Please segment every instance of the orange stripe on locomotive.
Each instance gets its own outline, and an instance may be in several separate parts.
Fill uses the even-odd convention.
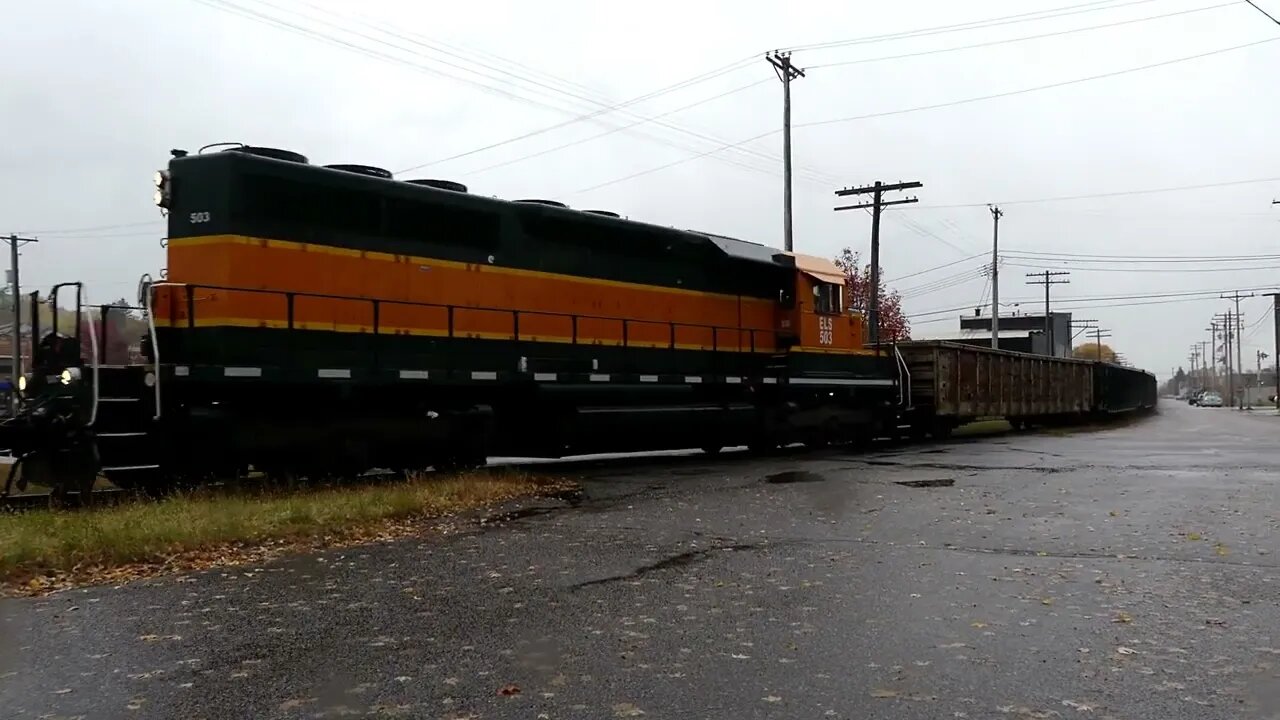
[[[577,342],[630,346],[667,347],[673,340],[678,348],[772,352],[776,347],[777,307],[770,300],[400,255],[229,235],[171,239],[168,252],[170,281],[196,286],[192,301],[197,326],[286,327],[288,322],[287,292],[345,296],[340,298],[295,297],[293,312],[294,328],[348,332],[373,332],[373,303],[360,298],[379,298],[378,332],[445,336],[449,330],[447,309],[415,304],[454,305],[453,333],[460,337],[516,339],[517,327],[519,339],[569,343],[576,337]],[[166,292],[157,303],[160,324],[186,325],[186,291]],[[247,290],[225,290],[199,286],[233,287]]]

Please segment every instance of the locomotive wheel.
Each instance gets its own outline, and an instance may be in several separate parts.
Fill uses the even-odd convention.
[[[460,452],[451,454],[434,465],[436,470],[445,473],[459,473],[487,466],[487,457],[468,452]]]
[[[142,469],[138,470],[124,470],[109,472],[105,475],[110,482],[124,490],[139,492],[149,497],[156,498],[162,497],[173,490],[173,485],[168,477],[156,469]]]
[[[857,451],[864,451],[870,448],[875,434],[873,428],[870,424],[863,424],[852,427],[848,435],[848,441],[852,450]]]

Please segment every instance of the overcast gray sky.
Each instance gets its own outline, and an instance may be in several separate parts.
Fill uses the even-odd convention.
[[[781,246],[781,87],[762,55],[789,46],[808,75],[793,85],[796,250],[830,257],[846,244],[868,255],[870,221],[864,213],[833,213],[835,188],[881,180],[920,180],[920,204],[888,210],[882,235],[884,276],[903,293],[918,338],[954,333],[960,307],[974,308],[990,291],[979,270],[990,256],[991,217],[984,204],[1001,203],[1002,301],[1038,310],[1042,295],[1023,276],[1038,269],[1069,269],[1071,284],[1053,288],[1062,307],[1111,329],[1116,350],[1161,375],[1182,364],[1212,315],[1228,307],[1210,291],[1280,286],[1280,180],[1190,190],[1049,202],[1018,201],[1280,178],[1280,27],[1240,0],[1024,0],[780,3],[759,1],[610,3],[564,0],[543,3],[298,0],[66,0],[8,4],[0,31],[0,136],[0,232],[36,233],[42,242],[24,249],[24,287],[85,278],[95,301],[133,295],[137,277],[163,267],[163,224],[151,200],[151,174],[168,160],[167,150],[229,140],[295,149],[320,162],[358,162],[466,182],[476,192],[504,197],[548,197],[670,226],[702,229]],[[1273,343],[1268,299],[1243,301],[1246,366]],[[1034,259],[1017,251],[1102,256],[1275,256],[1238,261],[1142,263],[1098,258]],[[724,73],[610,112],[604,109],[722,68]],[[557,129],[474,153],[469,152],[560,123]],[[1280,17],[1280,0],[1257,0],[1262,8]],[[976,26],[864,40],[967,23]],[[958,264],[892,282],[956,260]]]

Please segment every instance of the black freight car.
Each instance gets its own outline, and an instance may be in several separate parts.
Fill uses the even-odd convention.
[[[1148,411],[1154,409],[1156,405],[1158,392],[1157,381],[1154,375],[1146,371],[1105,362],[1094,362],[1092,370],[1093,380],[1093,410],[1096,414],[1103,415]]]

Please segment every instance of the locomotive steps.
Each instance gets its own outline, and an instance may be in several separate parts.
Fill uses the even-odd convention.
[[[448,528],[449,520],[465,512],[524,498],[563,494],[577,487],[568,480],[525,472],[492,470],[459,475],[423,475],[396,482],[345,485],[304,490],[203,490],[158,501],[131,501],[81,512],[34,511],[0,516],[0,595],[37,594],[84,584],[115,583],[167,573],[260,562],[285,553],[381,540]]]

